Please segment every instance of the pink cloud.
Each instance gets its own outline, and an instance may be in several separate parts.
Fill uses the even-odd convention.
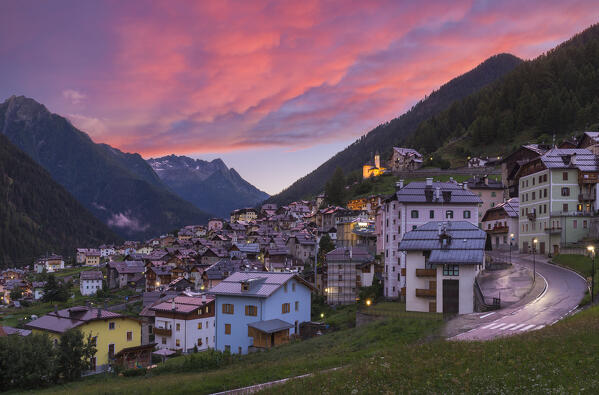
[[[36,8],[25,10],[10,6],[10,12],[29,22],[0,27],[0,56],[9,51],[16,64],[14,74],[34,97],[47,97],[50,107],[71,117],[74,123],[98,140],[146,155],[222,152],[265,146],[303,147],[355,137],[400,114],[425,95],[494,54],[505,51],[530,59],[593,23],[599,4],[593,1],[563,2],[559,1],[501,2],[473,1],[448,2],[440,0],[423,3],[388,1],[260,1],[177,2],[138,2],[93,4],[70,8],[64,13]],[[30,54],[40,54],[48,66],[34,73]],[[69,24],[69,20],[94,21],[82,28]],[[62,101],[53,100],[52,92],[60,92]],[[63,87],[79,87],[67,94]],[[16,37],[18,44],[1,37]],[[85,51],[85,58],[76,55]]]

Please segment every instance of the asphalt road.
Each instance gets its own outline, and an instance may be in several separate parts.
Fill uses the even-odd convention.
[[[490,340],[498,337],[514,335],[521,333],[538,330],[555,323],[576,310],[580,301],[588,290],[586,281],[579,275],[569,270],[546,263],[547,259],[536,256],[536,272],[547,285],[543,293],[529,303],[522,305],[516,305],[490,313],[478,314],[479,324],[472,329],[451,338],[451,340]],[[532,255],[512,254],[512,263],[524,265],[532,269]]]

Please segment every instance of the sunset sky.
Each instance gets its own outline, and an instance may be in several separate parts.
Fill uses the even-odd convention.
[[[310,171],[376,125],[397,116],[439,86],[496,53],[509,52],[527,60],[535,57],[599,20],[599,1],[308,1],[56,1],[5,1],[0,2],[0,102],[14,94],[29,96],[46,105],[49,110],[65,116],[94,139],[149,158],[172,153],[206,159],[220,157],[253,184],[269,193],[276,193]]]

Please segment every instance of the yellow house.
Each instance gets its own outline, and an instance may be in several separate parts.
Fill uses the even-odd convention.
[[[97,371],[105,370],[115,354],[124,349],[141,345],[141,324],[138,320],[103,309],[91,308],[84,306],[78,306],[60,310],[49,313],[27,324],[27,328],[31,329],[33,333],[46,333],[57,343],[62,333],[75,328],[79,329],[87,339],[89,333],[95,338],[97,352],[92,361],[92,370]]]
[[[100,254],[99,252],[97,253],[88,253],[85,257],[85,265],[88,266],[99,266],[100,264]]]

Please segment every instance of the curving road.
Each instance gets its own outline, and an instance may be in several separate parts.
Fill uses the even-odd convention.
[[[536,273],[541,276],[541,281],[546,281],[546,288],[535,300],[523,305],[516,305],[490,313],[479,314],[480,323],[474,328],[451,338],[451,340],[488,340],[504,336],[508,336],[536,330],[555,323],[577,309],[580,301],[588,290],[586,281],[576,273],[560,267],[546,263],[547,259],[537,256],[536,263]],[[521,254],[512,254],[512,263],[526,266],[533,269],[532,256]]]

